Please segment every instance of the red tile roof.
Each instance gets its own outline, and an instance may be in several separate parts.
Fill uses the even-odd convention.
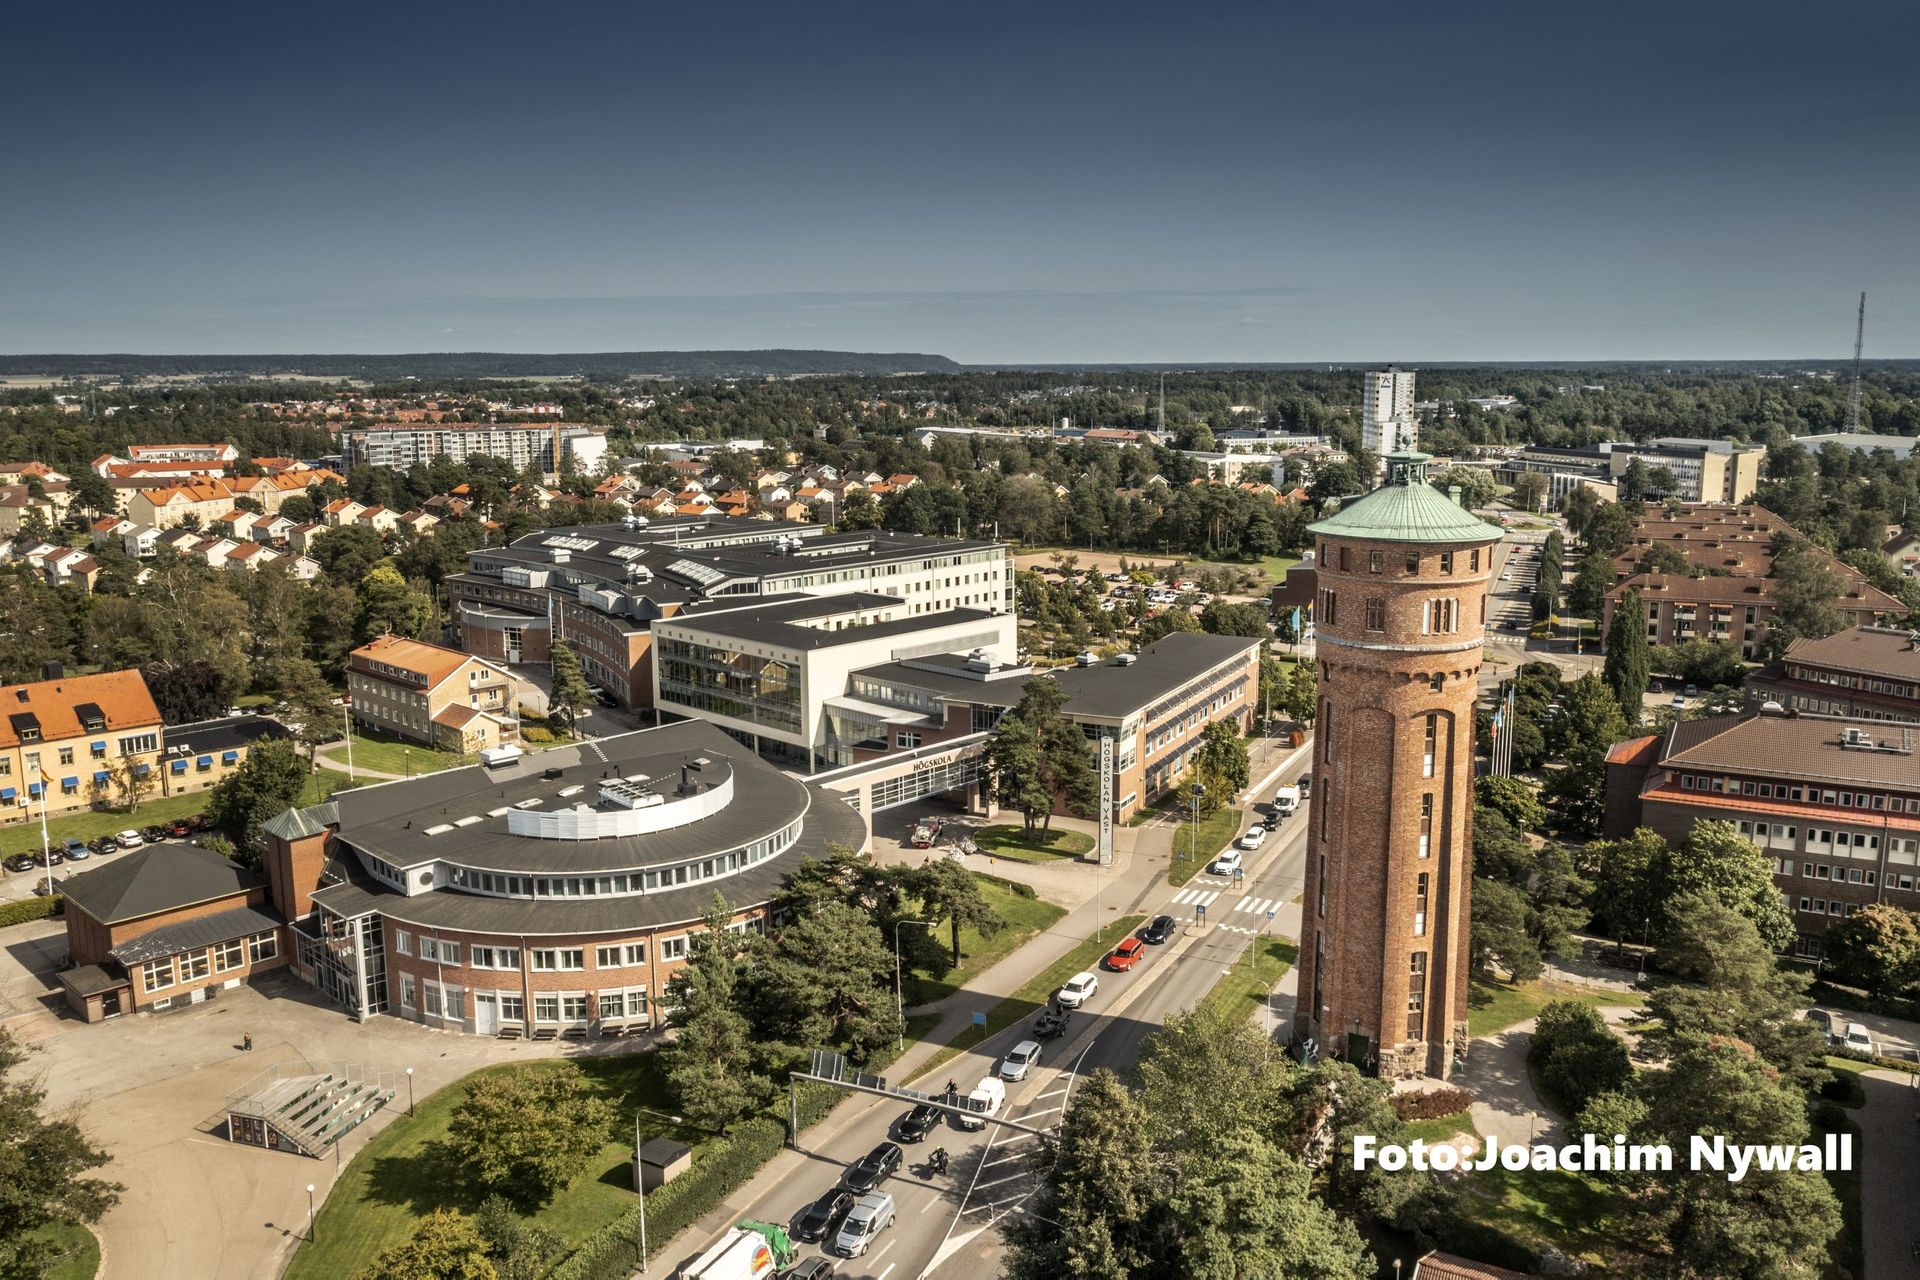
[[[139,672],[132,669],[0,687],[0,747],[20,745],[22,729],[31,725],[21,717],[30,716],[37,722],[41,742],[77,738],[90,731],[82,724],[78,708],[89,703],[99,708],[106,722],[100,733],[160,725],[162,718]]]

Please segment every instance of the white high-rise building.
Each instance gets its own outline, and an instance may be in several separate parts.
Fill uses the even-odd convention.
[[[1363,446],[1379,458],[1392,452],[1417,448],[1418,429],[1413,410],[1415,375],[1412,371],[1402,371],[1390,366],[1387,370],[1363,373],[1361,434]]]

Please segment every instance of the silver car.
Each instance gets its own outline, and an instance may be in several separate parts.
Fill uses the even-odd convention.
[[[832,1250],[847,1257],[858,1257],[864,1255],[880,1232],[892,1226],[895,1218],[894,1202],[890,1194],[883,1192],[872,1192],[861,1196],[847,1214],[832,1241]]]

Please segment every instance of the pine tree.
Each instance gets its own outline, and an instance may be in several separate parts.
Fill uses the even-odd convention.
[[[1651,658],[1646,635],[1645,607],[1638,588],[1628,590],[1618,603],[1607,631],[1604,678],[1619,704],[1628,728],[1638,725],[1643,716],[1645,694],[1650,680]]]

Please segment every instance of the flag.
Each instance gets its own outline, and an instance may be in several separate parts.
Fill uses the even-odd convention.
[[[1504,709],[1496,709],[1491,724],[1491,731],[1492,735],[1496,736],[1500,733],[1504,720]]]

